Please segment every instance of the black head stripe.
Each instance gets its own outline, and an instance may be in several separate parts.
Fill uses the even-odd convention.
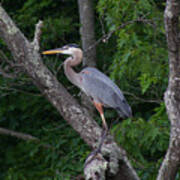
[[[76,44],[69,44],[66,46],[71,47],[78,48],[80,47]]]

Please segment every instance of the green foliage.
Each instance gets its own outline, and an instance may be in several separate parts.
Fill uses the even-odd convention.
[[[165,107],[163,102],[160,107],[156,108],[153,116],[147,121],[141,118],[137,118],[129,119],[113,127],[112,132],[116,138],[117,142],[125,147],[129,155],[129,157],[134,165],[138,170],[138,172],[142,179],[155,179],[159,168],[159,166],[162,161],[164,153],[168,149],[169,135],[169,122],[167,117],[165,113]]]
[[[40,138],[41,142],[36,144],[35,142],[25,142],[21,140],[17,140],[14,138],[9,138],[1,135],[0,142],[3,146],[0,151],[1,157],[3,157],[7,160],[4,163],[4,159],[0,159],[0,164],[2,164],[0,171],[5,173],[1,173],[1,177],[4,179],[47,179],[51,179],[55,178],[60,179],[70,179],[76,175],[81,173],[84,161],[89,151],[87,147],[79,136],[72,128],[67,125],[65,121],[61,119],[59,119],[59,115],[49,103],[42,97],[25,96],[16,94],[15,93],[14,98],[16,98],[17,104],[10,104],[8,108],[1,110],[0,120],[1,118],[1,126],[4,125],[4,126],[14,130],[30,134]],[[5,107],[5,103],[8,103],[8,99],[0,102],[1,107]],[[11,94],[11,100],[13,100],[13,96]],[[21,99],[22,97],[24,101]]]

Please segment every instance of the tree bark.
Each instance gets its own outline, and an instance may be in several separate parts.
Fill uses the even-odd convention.
[[[169,82],[167,90],[166,90],[164,98],[169,119],[171,124],[170,139],[169,147],[158,174],[158,180],[171,180],[175,179],[180,163],[180,56],[179,25],[180,2],[179,0],[167,0],[166,4],[166,8],[164,14],[164,18],[166,34],[168,48],[169,60]]]
[[[26,38],[16,26],[4,10],[0,4],[0,36],[4,41],[7,45],[12,54],[14,59],[17,63],[21,65],[27,74],[31,77],[34,84],[38,87],[41,92],[53,105],[59,112],[62,116],[80,135],[88,145],[94,149],[98,146],[99,142],[98,142],[101,138],[102,130],[97,124],[91,117],[85,109],[80,106],[77,102],[57,80],[53,75],[42,62],[41,58],[38,52],[39,48],[39,44],[40,28],[42,26],[42,22],[39,22],[36,26],[36,30],[33,42],[29,42]],[[105,162],[106,161],[107,165],[104,170],[104,174],[99,174],[100,177],[106,177],[107,175],[121,178],[121,173],[124,178],[124,173],[128,180],[137,180],[138,178],[135,171],[131,166],[127,158],[125,151],[116,144],[112,136],[108,135],[103,144],[101,148],[101,155]],[[96,171],[99,167],[97,165],[93,172],[96,173]],[[88,179],[87,176],[91,178],[91,174],[86,174],[86,179]]]
[[[86,50],[95,43],[94,17],[93,4],[92,0],[78,0],[78,4],[79,10],[80,20],[81,26],[80,31],[82,42],[82,44],[83,50]],[[83,59],[83,65],[92,66],[96,66],[96,48],[95,46],[87,52],[84,52]]]

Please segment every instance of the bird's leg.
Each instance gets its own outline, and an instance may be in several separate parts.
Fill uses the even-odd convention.
[[[106,133],[108,131],[108,127],[104,116],[104,113],[101,113],[100,115],[103,123],[103,127]]]
[[[85,167],[95,158],[97,154],[101,152],[101,148],[103,144],[105,139],[108,132],[108,128],[104,115],[102,105],[101,103],[96,103],[94,100],[93,102],[96,108],[100,114],[103,124],[103,129],[100,141],[98,147],[91,153],[90,154],[87,159],[90,157],[92,157],[87,161],[85,163]]]
[[[83,167],[85,167],[90,163],[96,158],[97,158],[99,153],[101,153],[101,149],[107,134],[107,131],[103,131],[100,142],[97,148],[90,153],[86,159],[85,164],[85,166]]]
[[[108,128],[104,115],[103,108],[101,103],[98,103],[94,101],[94,104],[96,108],[100,114],[103,124],[103,129],[100,142],[98,147],[96,151],[99,152],[100,151],[106,137],[108,133]]]
[[[103,124],[103,127],[106,133],[108,131],[108,127],[104,116],[103,108],[101,103],[96,103],[94,100],[94,104],[96,108],[100,114]]]

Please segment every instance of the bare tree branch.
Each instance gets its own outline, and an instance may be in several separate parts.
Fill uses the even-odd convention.
[[[122,92],[126,95],[132,96],[135,100],[137,100],[141,102],[153,103],[160,104],[164,101],[162,100],[158,99],[160,100],[156,99],[144,99],[135,95],[135,94],[125,91]]]
[[[40,143],[40,139],[29,134],[22,133],[11,130],[4,128],[0,127],[0,134],[5,135],[6,135],[18,138],[19,139],[25,140],[26,141],[30,141],[38,143]],[[48,144],[41,144],[42,147],[47,148],[52,148],[52,146]]]
[[[25,140],[37,141],[41,141],[39,139],[31,135],[18,132],[11,130],[9,130],[5,128],[0,127],[0,134],[8,135],[14,137]]]
[[[40,45],[39,41],[40,43],[41,29],[43,25],[43,22],[41,20],[36,24],[35,35],[34,33],[34,38],[33,43],[32,41],[35,50],[38,51],[39,51],[40,47],[39,43]]]
[[[14,65],[13,62],[9,60],[7,56],[6,56],[2,50],[0,50],[0,61],[4,61],[13,66]]]
[[[178,80],[180,76],[180,44],[178,35],[179,33],[179,19],[180,5],[180,1],[178,0],[167,0],[166,3],[166,8],[164,14],[164,18],[168,48],[169,60],[169,70],[170,68],[169,77],[169,82],[167,90],[166,90],[164,98],[169,119],[171,123],[171,127],[170,140],[169,147],[158,174],[158,180],[166,180],[175,179],[180,163],[180,98],[179,94],[180,90],[180,81]]]
[[[6,56],[2,50],[0,50],[0,62],[2,67],[4,63],[5,64],[7,65],[4,68],[0,67],[0,74],[4,76],[6,78],[17,78],[17,75],[23,70],[19,68],[23,67],[19,64],[16,64]],[[9,71],[11,72],[8,72]]]
[[[10,78],[13,79],[17,77],[15,75],[11,73],[12,74],[8,73],[6,73],[0,66],[0,75],[1,75],[6,78]]]

